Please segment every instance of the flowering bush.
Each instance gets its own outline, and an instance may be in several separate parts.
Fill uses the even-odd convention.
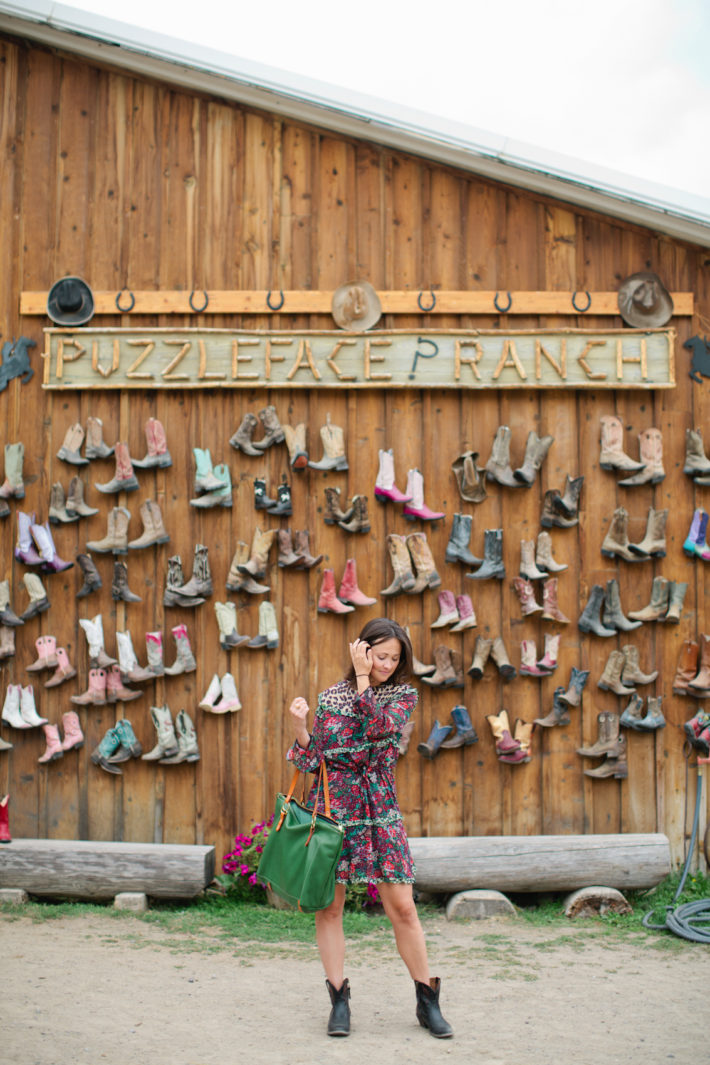
[[[346,888],[346,908],[350,910],[363,910],[372,909],[381,905],[380,896],[376,884],[372,883],[358,883],[356,884],[348,884]]]
[[[233,850],[224,857],[222,865],[223,874],[216,878],[226,890],[227,894],[240,900],[265,902],[265,885],[259,881],[256,871],[273,819],[273,815],[266,821],[253,824],[249,833],[236,836]]]

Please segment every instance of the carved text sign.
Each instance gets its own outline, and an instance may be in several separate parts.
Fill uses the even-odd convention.
[[[43,387],[53,389],[137,388],[141,389],[295,387],[457,388],[474,390],[493,388],[666,388],[675,386],[674,350],[675,334],[673,329],[593,331],[587,330],[490,331],[460,330],[437,331],[399,330],[350,333],[339,331],[257,331],[188,328],[108,329],[48,329],[46,333]]]

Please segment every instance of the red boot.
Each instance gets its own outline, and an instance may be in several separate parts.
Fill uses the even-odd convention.
[[[11,843],[11,837],[9,829],[9,812],[8,808],[9,802],[9,795],[5,795],[0,801],[0,843]]]
[[[335,591],[334,571],[326,568],[323,572],[323,580],[317,608],[318,612],[332,612],[340,614],[348,613],[354,611],[355,607],[342,602],[337,597]]]
[[[366,596],[359,588],[357,578],[356,563],[355,559],[348,559],[338,593],[338,597],[343,603],[355,606],[368,606],[373,605],[377,602],[376,598]]]

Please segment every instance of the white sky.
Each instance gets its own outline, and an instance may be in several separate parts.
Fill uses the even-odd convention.
[[[324,0],[200,0],[196,3],[156,0],[69,0],[69,5],[171,36],[450,118],[481,129],[710,198],[710,0],[536,0],[360,0],[343,5]]]

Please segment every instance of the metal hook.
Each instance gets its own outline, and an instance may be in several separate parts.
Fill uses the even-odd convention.
[[[429,306],[423,306],[422,299],[423,291],[420,292],[418,296],[418,305],[420,309],[424,312],[431,312],[436,305],[436,296],[432,288],[430,290],[432,302]]]
[[[122,313],[127,313],[131,311],[135,305],[135,297],[131,290],[125,289],[119,291],[116,297],[115,302],[117,309]],[[130,302],[128,306],[122,307],[120,302],[122,293],[127,291],[130,298]]]
[[[585,294],[587,298],[587,303],[585,307],[578,306],[576,301],[577,295],[577,291],[573,292],[572,297],[572,304],[575,310],[579,313],[584,313],[589,310],[592,300],[590,292],[585,290]]]
[[[273,311],[278,311],[283,307],[284,303],[284,295],[283,290],[279,290],[281,299],[277,305],[271,303],[271,290],[269,290],[266,298],[267,306]]]
[[[189,304],[192,310],[196,313],[201,313],[207,308],[209,301],[207,290],[203,290],[204,302],[201,307],[196,307],[193,301],[193,298],[195,294],[195,289],[190,294],[189,300]]]
[[[501,307],[498,301],[498,292],[496,292],[494,299],[494,305],[496,309],[499,313],[507,313],[510,309],[512,305],[512,296],[509,290],[507,293],[507,300],[508,298],[507,306]]]

